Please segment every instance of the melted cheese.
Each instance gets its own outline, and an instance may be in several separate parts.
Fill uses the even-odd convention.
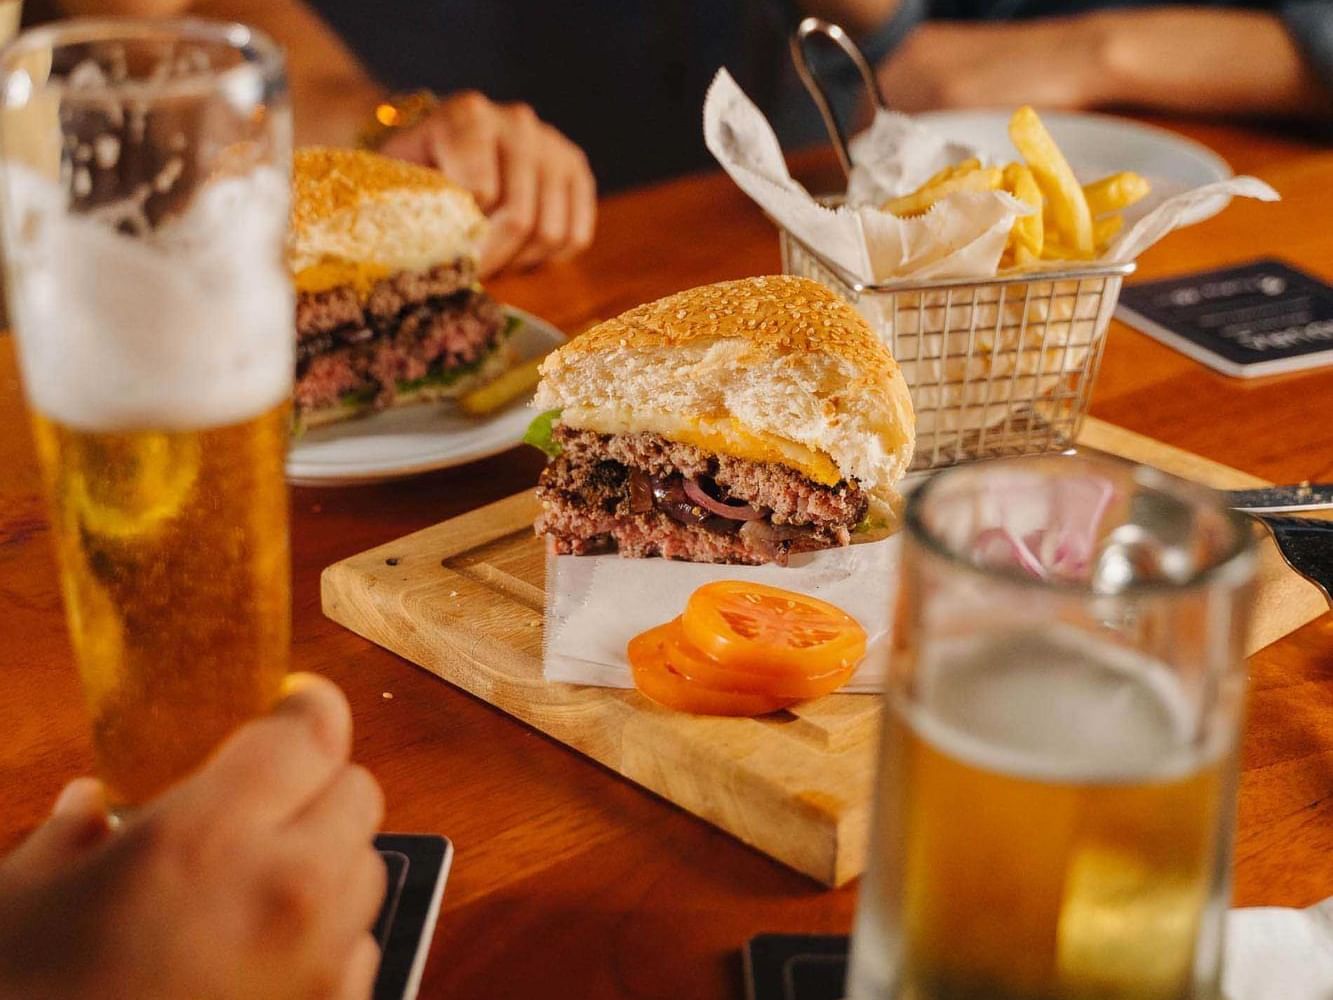
[[[345,285],[353,285],[362,299],[368,294],[375,282],[391,273],[389,269],[382,265],[366,262],[357,263],[332,259],[328,259],[304,268],[296,273],[293,278],[297,292],[314,293]]]
[[[827,454],[773,434],[751,430],[732,417],[711,417],[687,418],[666,414],[617,409],[565,407],[560,420],[572,427],[608,434],[655,433],[673,441],[696,446],[706,451],[756,462],[767,462],[785,465],[824,485],[836,485],[843,477],[837,466]]]

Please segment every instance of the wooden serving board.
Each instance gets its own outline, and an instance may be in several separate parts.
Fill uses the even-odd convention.
[[[538,503],[525,492],[329,566],[322,575],[322,602],[326,615],[729,832],[750,845],[828,885],[841,885],[863,871],[880,705],[877,696],[837,694],[759,719],[726,719],[689,716],[662,709],[633,691],[546,682],[542,675],[542,629],[544,617],[544,546],[531,530]],[[1261,551],[1259,595],[1249,653],[1304,625],[1327,609],[1317,590],[1287,569],[1270,542]],[[1079,442],[1214,486],[1236,488],[1263,485],[1263,480],[1089,418]]]

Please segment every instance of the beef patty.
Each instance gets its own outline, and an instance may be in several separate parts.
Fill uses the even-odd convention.
[[[551,537],[559,554],[584,554],[614,551],[634,557],[655,556],[704,562],[756,564],[786,561],[791,553],[848,544],[852,530],[866,515],[870,498],[854,481],[825,486],[782,464],[753,462],[710,452],[648,433],[608,435],[557,425],[554,434],[563,451],[542,472],[537,492],[543,506],[535,530]],[[745,520],[712,512],[685,493],[687,482],[716,502],[738,508]]]
[[[298,412],[319,409],[336,404],[350,396],[364,397],[378,408],[392,404],[400,385],[466,369],[489,354],[504,323],[503,309],[474,283],[475,271],[471,262],[461,261],[423,271],[395,273],[375,282],[364,299],[351,284],[316,292],[301,292],[297,298],[297,365],[294,398]]]

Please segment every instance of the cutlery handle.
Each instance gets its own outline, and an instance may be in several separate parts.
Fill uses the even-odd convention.
[[[1333,484],[1304,483],[1296,485],[1276,486],[1251,489],[1223,491],[1230,505],[1238,509],[1253,513],[1262,512],[1304,511],[1322,509],[1333,509]]]

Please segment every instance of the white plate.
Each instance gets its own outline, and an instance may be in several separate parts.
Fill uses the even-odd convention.
[[[1137,171],[1152,183],[1152,193],[1125,215],[1127,223],[1150,210],[1167,197],[1198,186],[1233,176],[1227,161],[1203,145],[1168,130],[1109,115],[1042,110],[1041,117],[1080,180],[1084,183],[1121,170]],[[915,118],[953,141],[973,146],[993,162],[1005,163],[1018,156],[1008,136],[1009,110],[944,111],[919,114]],[[1231,199],[1223,196],[1202,203],[1186,217],[1186,224],[1195,224],[1220,212]]]
[[[459,413],[451,403],[413,405],[311,430],[294,442],[287,459],[287,479],[295,485],[326,486],[376,482],[459,465],[494,455],[518,444],[533,417],[525,396],[487,418],[472,418]],[[565,342],[565,336],[544,320],[510,306],[505,311],[521,321],[510,342],[524,359],[538,356]]]

